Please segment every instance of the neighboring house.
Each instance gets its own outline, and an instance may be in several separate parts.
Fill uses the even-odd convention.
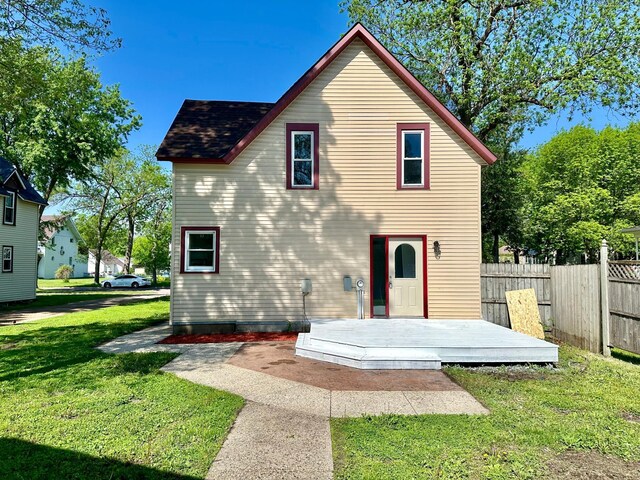
[[[0,224],[0,243],[2,264],[0,270],[0,303],[34,299],[36,295],[36,282],[38,226],[39,209],[47,203],[12,163],[0,157],[0,201],[2,217]]]
[[[87,256],[78,254],[78,246],[82,239],[71,217],[67,217],[43,215],[40,222],[45,222],[43,230],[44,237],[39,245],[38,277],[48,279],[55,278],[55,274],[58,268],[63,265],[70,265],[73,269],[72,278],[81,278],[88,275]]]
[[[481,252],[480,207],[480,169],[497,158],[482,144],[363,27],[357,24],[274,104],[266,103],[185,100],[155,156],[173,163],[173,226],[171,316],[174,331],[273,330],[295,327],[303,318],[356,318],[356,296],[343,277],[364,280],[365,316],[481,319],[480,276]],[[301,279],[311,279],[313,292],[302,301]]]
[[[125,264],[123,260],[113,255],[107,250],[103,250],[101,255],[102,259],[100,263],[100,276],[115,275],[123,273]],[[88,267],[88,271],[90,275],[94,274],[96,266],[96,254],[95,250],[89,250]]]
[[[514,251],[508,246],[503,246],[499,248],[499,263],[515,263],[515,255]],[[533,250],[528,250],[525,255],[521,250],[519,253],[518,263],[523,264],[534,264],[539,263],[539,259],[535,256],[536,252]]]

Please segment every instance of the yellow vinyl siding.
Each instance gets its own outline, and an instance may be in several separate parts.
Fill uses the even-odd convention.
[[[356,317],[356,293],[343,293],[342,276],[364,277],[366,285],[366,312],[369,316],[369,240],[371,234],[427,234],[428,308],[430,318],[480,318],[480,158],[359,40],[355,41],[229,165],[198,165],[174,164],[174,220],[172,321],[176,322],[301,320],[302,304],[298,281],[310,277],[314,291],[307,299],[307,314],[311,317]],[[285,185],[285,123],[319,123],[320,161],[320,190],[286,190]],[[431,190],[396,190],[396,123],[431,123],[430,161]],[[220,269],[219,275],[180,275],[180,226],[221,226]],[[441,243],[442,258],[434,258],[433,241]]]
[[[13,246],[13,273],[3,273],[0,267],[0,303],[34,299],[36,295],[37,242],[38,222],[38,205],[24,201],[16,197],[17,206],[16,213],[16,226],[0,224],[0,247],[4,245]],[[4,205],[4,197],[0,197],[0,214]]]

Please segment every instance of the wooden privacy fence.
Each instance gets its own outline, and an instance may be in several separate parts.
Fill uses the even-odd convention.
[[[482,314],[486,320],[504,326],[510,326],[505,295],[505,291],[533,288],[536,293],[540,313],[545,329],[558,339],[591,351],[608,353],[608,347],[613,346],[640,354],[640,262],[607,262],[603,265],[578,265],[566,266],[498,264],[483,264],[481,268]],[[607,258],[606,244],[603,244],[602,258]]]
[[[481,284],[482,314],[484,319],[506,327],[510,326],[505,294],[506,291],[534,288],[536,294],[541,318],[546,329],[550,327],[551,307],[550,266],[545,264],[515,264],[500,263],[496,264],[481,264]]]
[[[551,268],[551,303],[552,335],[558,339],[579,347],[595,352],[599,352],[602,345],[601,326],[600,269],[599,265],[572,265],[570,266],[555,266]]]
[[[610,328],[610,345],[640,354],[640,280],[631,280],[615,278],[610,276],[609,281]]]

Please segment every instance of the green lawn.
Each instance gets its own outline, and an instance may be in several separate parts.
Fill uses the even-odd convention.
[[[93,281],[93,277],[89,278],[73,278],[66,282],[60,279],[38,279],[38,288],[50,288],[73,287],[98,287]],[[170,287],[170,282],[169,278],[162,277],[158,277],[157,287]],[[102,281],[107,277],[103,277],[99,279]],[[148,278],[152,278],[149,275]]]
[[[89,278],[72,278],[65,282],[61,279],[38,279],[38,288],[70,287],[94,287],[98,286],[93,282],[93,277]],[[104,276],[100,281],[105,280]]]
[[[7,306],[0,306],[0,313],[5,312],[27,309],[31,309],[49,307],[90,300],[102,299],[126,295],[144,295],[146,290],[107,290],[105,291],[73,292],[56,293],[38,292],[36,300],[26,303],[11,304]]]
[[[116,337],[168,318],[168,300],[150,300],[133,305],[106,308],[86,313],[76,313],[28,324],[0,328],[0,479],[86,478],[187,479],[204,477],[243,402],[239,397],[188,382],[158,370],[175,356],[169,353],[109,355],[100,352],[92,347]]]
[[[636,462],[640,460],[640,368],[637,364],[638,357],[629,356],[626,361],[608,359],[569,347],[561,347],[561,363],[556,371],[536,367],[520,373],[503,369],[487,371],[448,367],[446,372],[491,410],[489,416],[400,416],[396,415],[331,420],[336,474],[337,479],[399,479],[430,478],[453,479],[472,478],[501,479],[511,478],[534,479],[549,474],[547,462],[570,458],[579,467],[594,471],[600,468],[607,470],[612,463],[626,464],[611,457]],[[629,476],[614,478],[636,478],[640,464],[629,465]],[[584,456],[561,455],[565,451],[584,452]],[[606,475],[588,478],[613,478]]]

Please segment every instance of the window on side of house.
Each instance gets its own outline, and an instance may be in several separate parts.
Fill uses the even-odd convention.
[[[427,189],[430,187],[429,182],[429,124],[398,124],[397,135],[397,189]]]
[[[181,273],[218,273],[219,261],[220,227],[182,227],[182,246]]]
[[[3,224],[12,225],[16,225],[16,196],[15,192],[7,192],[10,194],[4,198],[3,219]]]
[[[287,158],[286,173],[287,189],[318,189],[319,175],[318,143],[319,129],[318,124],[286,124],[286,154]]]
[[[2,273],[9,273],[13,272],[13,246],[2,246]]]

